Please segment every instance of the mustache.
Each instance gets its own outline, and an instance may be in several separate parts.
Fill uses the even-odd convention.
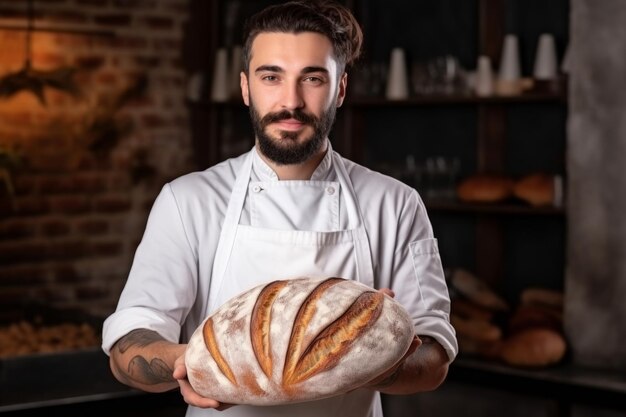
[[[317,118],[314,116],[306,113],[301,110],[297,109],[293,111],[284,110],[279,112],[273,113],[269,113],[262,117],[260,121],[265,126],[268,124],[277,122],[282,120],[293,119],[305,124],[313,125],[317,122]]]

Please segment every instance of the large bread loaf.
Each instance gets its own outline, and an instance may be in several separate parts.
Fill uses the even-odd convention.
[[[412,322],[405,309],[392,298],[360,283],[339,278],[319,279],[302,278],[274,282],[254,288],[232,299],[223,305],[202,323],[190,338],[186,354],[188,377],[193,388],[202,395],[225,403],[264,405],[281,404],[319,399],[348,392],[370,381],[395,365],[407,352],[414,337]]]

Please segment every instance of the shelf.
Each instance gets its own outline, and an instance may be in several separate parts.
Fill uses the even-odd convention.
[[[430,211],[467,213],[467,212],[491,214],[542,215],[550,215],[561,216],[565,214],[565,209],[562,207],[548,206],[536,207],[525,205],[521,203],[498,203],[500,204],[485,203],[481,204],[477,203],[464,203],[454,200],[432,200],[424,199],[425,207]]]
[[[401,100],[389,100],[383,97],[374,97],[352,96],[345,103],[355,107],[404,107],[426,105],[468,104],[508,104],[531,103],[566,103],[566,98],[564,94],[548,93],[538,93],[530,93],[514,96],[496,96],[480,97],[473,95],[446,95],[416,96]]]
[[[558,399],[566,401],[600,405],[612,408],[626,409],[626,375],[622,372],[605,369],[595,369],[574,365],[569,363],[540,369],[518,368],[499,363],[472,357],[457,357],[450,368],[449,379],[467,382],[478,381],[482,384],[488,384],[501,389],[510,389]]]

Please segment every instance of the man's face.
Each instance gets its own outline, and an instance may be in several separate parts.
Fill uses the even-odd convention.
[[[275,163],[284,165],[297,164],[305,161],[321,150],[335,118],[336,107],[341,105],[345,96],[346,75],[338,76],[338,64],[333,55],[331,40],[320,34],[308,32],[297,34],[272,32],[259,34],[252,43],[249,76],[242,73],[241,84],[244,102],[249,106],[254,129],[261,152]]]

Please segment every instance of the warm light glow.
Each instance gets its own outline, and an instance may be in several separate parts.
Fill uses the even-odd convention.
[[[23,67],[26,57],[26,32],[0,30],[0,77],[6,75],[7,73],[17,71]]]

